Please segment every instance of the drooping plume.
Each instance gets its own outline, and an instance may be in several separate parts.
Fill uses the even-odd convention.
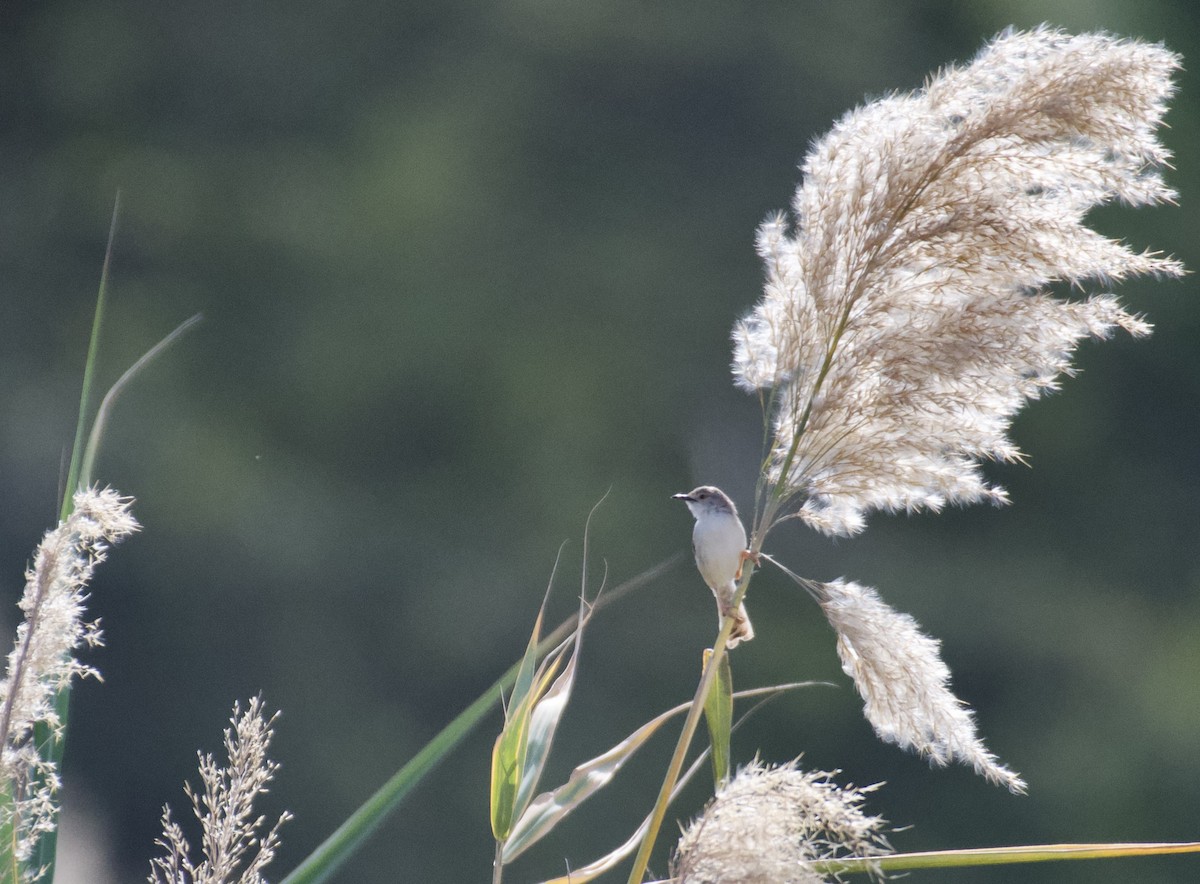
[[[872,588],[837,580],[820,586],[821,605],[837,634],[837,649],[844,670],[853,680],[864,701],[864,714],[882,740],[919,753],[940,767],[954,760],[971,765],[977,773],[1019,795],[1027,790],[1021,777],[999,762],[978,737],[972,712],[949,690],[950,671],[940,657],[939,642],[922,633],[914,618],[888,607]]]
[[[791,217],[773,217],[760,228],[757,247],[766,264],[765,298],[734,330],[736,383],[749,390],[765,390],[773,410],[774,434],[768,470],[780,504],[800,496],[800,518],[826,534],[855,534],[871,510],[939,509],[947,503],[1004,502],[1004,491],[983,480],[980,459],[1014,460],[1021,455],[1006,435],[1015,412],[1070,373],[1071,352],[1084,337],[1104,337],[1117,327],[1139,336],[1150,328],[1104,293],[1066,301],[1047,291],[1052,283],[1105,283],[1144,273],[1176,277],[1183,270],[1176,261],[1105,238],[1083,224],[1088,209],[1114,199],[1133,205],[1170,201],[1174,195],[1159,175],[1170,156],[1156,138],[1180,58],[1161,47],[1099,34],[1075,36],[1046,28],[1001,35],[968,66],[942,70],[921,91],[885,98],[848,114],[809,152]]]

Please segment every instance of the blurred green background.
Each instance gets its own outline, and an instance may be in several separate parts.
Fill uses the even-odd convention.
[[[186,813],[181,782],[194,774],[196,749],[216,750],[233,701],[259,693],[282,712],[274,754],[284,766],[263,811],[296,813],[270,877],[278,880],[521,652],[560,542],[568,539],[551,620],[573,610],[587,510],[611,488],[592,528],[592,572],[616,583],[689,546],[691,519],[668,495],[708,481],[749,507],[759,447],[759,406],[730,385],[728,329],[761,293],[753,233],[765,215],[788,205],[806,145],[865,97],[918,86],[940,64],[968,58],[1005,25],[1056,24],[1162,41],[1186,57],[1165,140],[1175,152],[1180,206],[1096,212],[1100,229],[1199,266],[1200,12],[1192,2],[572,2],[198,2],[11,0],[0,6],[0,497],[0,586],[10,627],[29,554],[55,515],[62,451],[69,444],[111,204],[119,187],[124,200],[100,375],[105,384],[182,319],[202,311],[207,320],[141,379],[117,408],[99,476],[129,495],[145,528],[101,569],[92,601],[109,643],[89,658],[105,675],[76,689],[66,771],[68,882],[144,878],[164,801]],[[736,755],[843,769],[846,781],[888,783],[869,806],[902,827],[892,842],[902,850],[1049,842],[1200,838],[1200,351],[1200,307],[1187,280],[1124,284],[1119,294],[1158,326],[1153,338],[1083,346],[1080,377],[1022,414],[1013,432],[1033,468],[988,468],[1015,504],[910,518],[875,516],[865,536],[833,542],[798,527],[776,534],[770,550],[807,576],[868,582],[936,636],[990,748],[1030,781],[1030,796],[1016,799],[962,769],[938,770],[873,738],[817,608],[775,573],[756,578],[749,603],[760,638],[734,655],[738,687],[812,678],[837,682],[776,702],[735,736]],[[687,560],[596,621],[548,784],[691,692],[716,620],[712,598]],[[431,777],[338,881],[487,881],[492,853],[486,810],[488,755],[501,715]],[[673,739],[660,737],[624,776],[509,872],[514,883],[562,873],[614,847],[648,808]],[[911,876],[916,881],[1191,882],[1200,877],[1200,860],[1185,857]],[[704,787],[691,790],[674,815],[687,818],[705,800]]]

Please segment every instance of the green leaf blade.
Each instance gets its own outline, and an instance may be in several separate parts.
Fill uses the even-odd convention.
[[[934,868],[956,868],[1041,862],[1116,858],[1173,854],[1200,853],[1200,842],[1155,842],[1141,843],[1058,844],[966,849],[909,853],[869,858],[847,858],[814,863],[814,869],[820,872],[833,874],[867,872],[873,869],[889,872]]]
[[[730,748],[733,714],[733,685],[729,655],[721,655],[717,675],[705,700],[704,711],[712,749],[711,757],[715,788],[720,788],[730,777]],[[704,666],[709,665],[712,652],[708,649],[705,653]]]
[[[529,721],[527,747],[521,779],[515,801],[514,817],[520,818],[529,804],[542,774],[559,724],[564,714],[573,689],[583,630],[587,620],[586,614],[581,608],[579,625],[573,637],[574,646],[571,656],[562,672],[533,708]]]

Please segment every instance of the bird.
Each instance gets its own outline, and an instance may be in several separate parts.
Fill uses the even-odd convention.
[[[693,534],[693,546],[697,568],[716,598],[721,616],[734,616],[734,625],[726,646],[730,650],[741,642],[753,639],[754,631],[744,604],[740,605],[735,613],[731,608],[744,561],[752,557],[746,548],[746,533],[733,502],[724,492],[713,486],[700,486],[690,492],[674,494],[672,498],[684,501],[695,519]]]

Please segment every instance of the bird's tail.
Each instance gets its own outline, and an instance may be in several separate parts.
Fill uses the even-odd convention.
[[[733,629],[727,642],[727,649],[734,649],[740,642],[752,640],[755,634],[743,602],[736,613]]]

